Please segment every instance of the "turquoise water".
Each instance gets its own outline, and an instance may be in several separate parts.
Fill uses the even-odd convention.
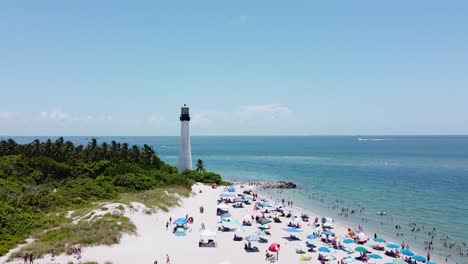
[[[449,262],[468,263],[468,257],[458,255],[459,249],[444,248],[440,239],[447,234],[459,245],[464,241],[468,241],[468,136],[311,136],[309,137],[192,137],[192,148],[193,160],[202,159],[208,169],[219,173],[229,180],[284,180],[295,181],[302,189],[274,194],[294,201],[296,205],[328,214],[339,219],[345,217],[337,215],[341,207],[356,208],[364,207],[363,211],[347,217],[347,221],[356,224],[360,223],[380,231],[386,237],[396,242],[404,241],[411,244],[414,248],[424,248],[423,241],[432,240],[436,248],[434,252],[444,255],[452,254]],[[125,141],[132,144],[151,144],[163,160],[173,165],[177,163],[178,143],[179,137],[100,137],[100,141]],[[89,138],[83,137],[69,137],[75,143],[85,144]],[[411,232],[408,223],[416,222],[421,232]],[[35,137],[16,137],[18,142],[31,142]],[[436,235],[433,240],[426,233],[436,226]],[[376,211],[385,211],[388,216],[377,216]],[[404,237],[396,237],[396,232],[404,232]],[[401,225],[401,230],[395,231],[395,224]],[[465,245],[462,250],[466,256],[467,249]]]

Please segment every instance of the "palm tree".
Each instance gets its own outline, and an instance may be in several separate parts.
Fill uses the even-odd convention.
[[[197,166],[196,171],[199,172],[205,172],[206,170],[204,166],[204,162],[200,159],[197,160],[196,168]]]

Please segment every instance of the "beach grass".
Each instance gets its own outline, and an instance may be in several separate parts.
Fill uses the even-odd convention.
[[[40,257],[50,253],[51,249],[55,249],[57,254],[66,253],[71,254],[71,248],[77,245],[84,246],[103,245],[111,245],[119,242],[122,233],[127,233],[132,234],[136,233],[136,227],[128,218],[123,216],[108,213],[90,221],[81,221],[76,224],[70,223],[64,223],[55,228],[32,235],[36,240],[32,243],[23,247],[20,251],[13,253],[10,259],[19,258],[26,253],[31,253],[36,257]]]
[[[190,197],[190,190],[182,187],[169,187],[167,188],[160,188],[139,192],[126,193],[122,194],[118,202],[126,204],[130,206],[130,202],[138,202],[143,204],[151,210],[157,208],[167,212],[170,208],[179,205],[180,196],[185,197]]]

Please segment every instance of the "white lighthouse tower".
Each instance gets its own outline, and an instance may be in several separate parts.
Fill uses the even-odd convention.
[[[180,173],[186,170],[192,170],[192,164],[191,147],[189,129],[189,120],[190,122],[189,108],[185,104],[181,109],[181,113],[180,117],[181,125],[180,149],[179,155],[178,166],[178,172]]]

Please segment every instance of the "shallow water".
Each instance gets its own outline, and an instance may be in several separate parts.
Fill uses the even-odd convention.
[[[308,209],[324,211],[332,216],[340,218],[337,214],[341,207],[357,208],[364,207],[364,211],[349,216],[346,220],[356,224],[363,223],[367,226],[378,228],[388,237],[397,242],[405,241],[414,247],[424,248],[423,241],[432,240],[436,248],[435,252],[443,255],[452,254],[451,262],[468,263],[468,257],[459,257],[456,250],[443,247],[440,239],[444,233],[459,243],[468,239],[468,136],[341,136],[312,136],[308,137],[192,137],[193,162],[200,158],[205,162],[207,169],[220,173],[226,178],[232,180],[284,180],[293,181],[300,185],[300,190],[290,191],[280,194],[285,198],[294,200],[295,204]],[[100,137],[99,141],[115,140],[135,144],[148,144],[153,146],[163,160],[174,165],[177,161],[179,137]],[[86,137],[68,137],[75,143],[84,144],[90,139]],[[421,232],[411,232],[408,223],[416,222]],[[16,137],[17,142],[31,142],[36,137]],[[436,226],[436,235],[433,240],[426,233]],[[377,216],[377,211],[385,211],[388,216]],[[404,232],[403,239],[395,236],[396,232]],[[401,225],[401,230],[395,231],[395,224]],[[466,256],[466,245],[463,250]]]

